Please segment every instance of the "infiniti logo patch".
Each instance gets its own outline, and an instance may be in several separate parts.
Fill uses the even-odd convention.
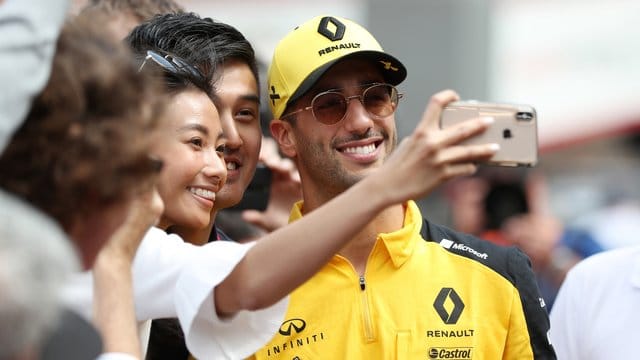
[[[289,336],[294,332],[297,334],[301,333],[306,327],[306,322],[302,319],[295,318],[284,321],[280,327],[279,331],[280,335]]]
[[[300,318],[292,318],[283,322],[279,329],[279,334],[286,338],[274,337],[274,341],[266,347],[266,354],[269,358],[273,355],[279,358],[295,359],[299,355],[294,354],[302,347],[312,347],[326,339],[323,331],[313,330],[314,326],[307,327],[307,322]],[[306,330],[307,331],[302,334]]]

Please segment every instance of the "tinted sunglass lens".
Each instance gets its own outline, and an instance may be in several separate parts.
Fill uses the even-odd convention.
[[[383,117],[389,116],[395,111],[397,103],[397,90],[393,86],[385,84],[379,84],[366,89],[363,95],[363,99],[364,105],[367,111],[374,116]]]
[[[339,93],[329,92],[317,95],[312,102],[312,108],[313,114],[318,121],[325,124],[334,124],[340,121],[344,116],[346,112],[347,106],[346,100],[343,95]]]

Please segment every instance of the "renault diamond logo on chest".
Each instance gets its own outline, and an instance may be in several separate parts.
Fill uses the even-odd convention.
[[[465,306],[460,297],[453,288],[442,288],[436,298],[433,305],[437,313],[445,324],[456,324]]]

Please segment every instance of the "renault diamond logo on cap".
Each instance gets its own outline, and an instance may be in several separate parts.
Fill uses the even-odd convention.
[[[342,39],[344,35],[345,31],[345,25],[334,17],[327,16],[322,18],[319,24],[317,32],[332,41],[337,41]],[[333,25],[330,28],[329,24]]]
[[[433,305],[436,311],[445,324],[456,324],[465,306],[463,302],[453,288],[442,288],[436,298]],[[450,308],[450,312],[446,309]]]
[[[283,322],[278,332],[282,335],[287,336],[291,335],[294,330],[297,335],[304,330],[306,326],[306,322],[302,319],[298,318],[293,318]]]

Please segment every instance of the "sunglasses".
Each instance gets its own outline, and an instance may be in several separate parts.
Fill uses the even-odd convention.
[[[361,95],[346,96],[334,89],[319,93],[311,100],[311,105],[301,109],[286,114],[280,117],[284,119],[300,112],[311,110],[316,121],[326,125],[332,125],[340,122],[345,118],[348,108],[349,102],[353,99],[358,99],[370,115],[375,118],[381,118],[386,117],[394,113],[397,107],[399,99],[403,97],[393,85],[381,83],[375,83],[366,86]]]
[[[203,74],[194,66],[190,64],[182,58],[168,54],[163,56],[155,51],[151,50],[147,50],[147,54],[143,62],[137,71],[141,72],[148,60],[151,60],[168,72],[178,75],[196,78],[203,78]]]

